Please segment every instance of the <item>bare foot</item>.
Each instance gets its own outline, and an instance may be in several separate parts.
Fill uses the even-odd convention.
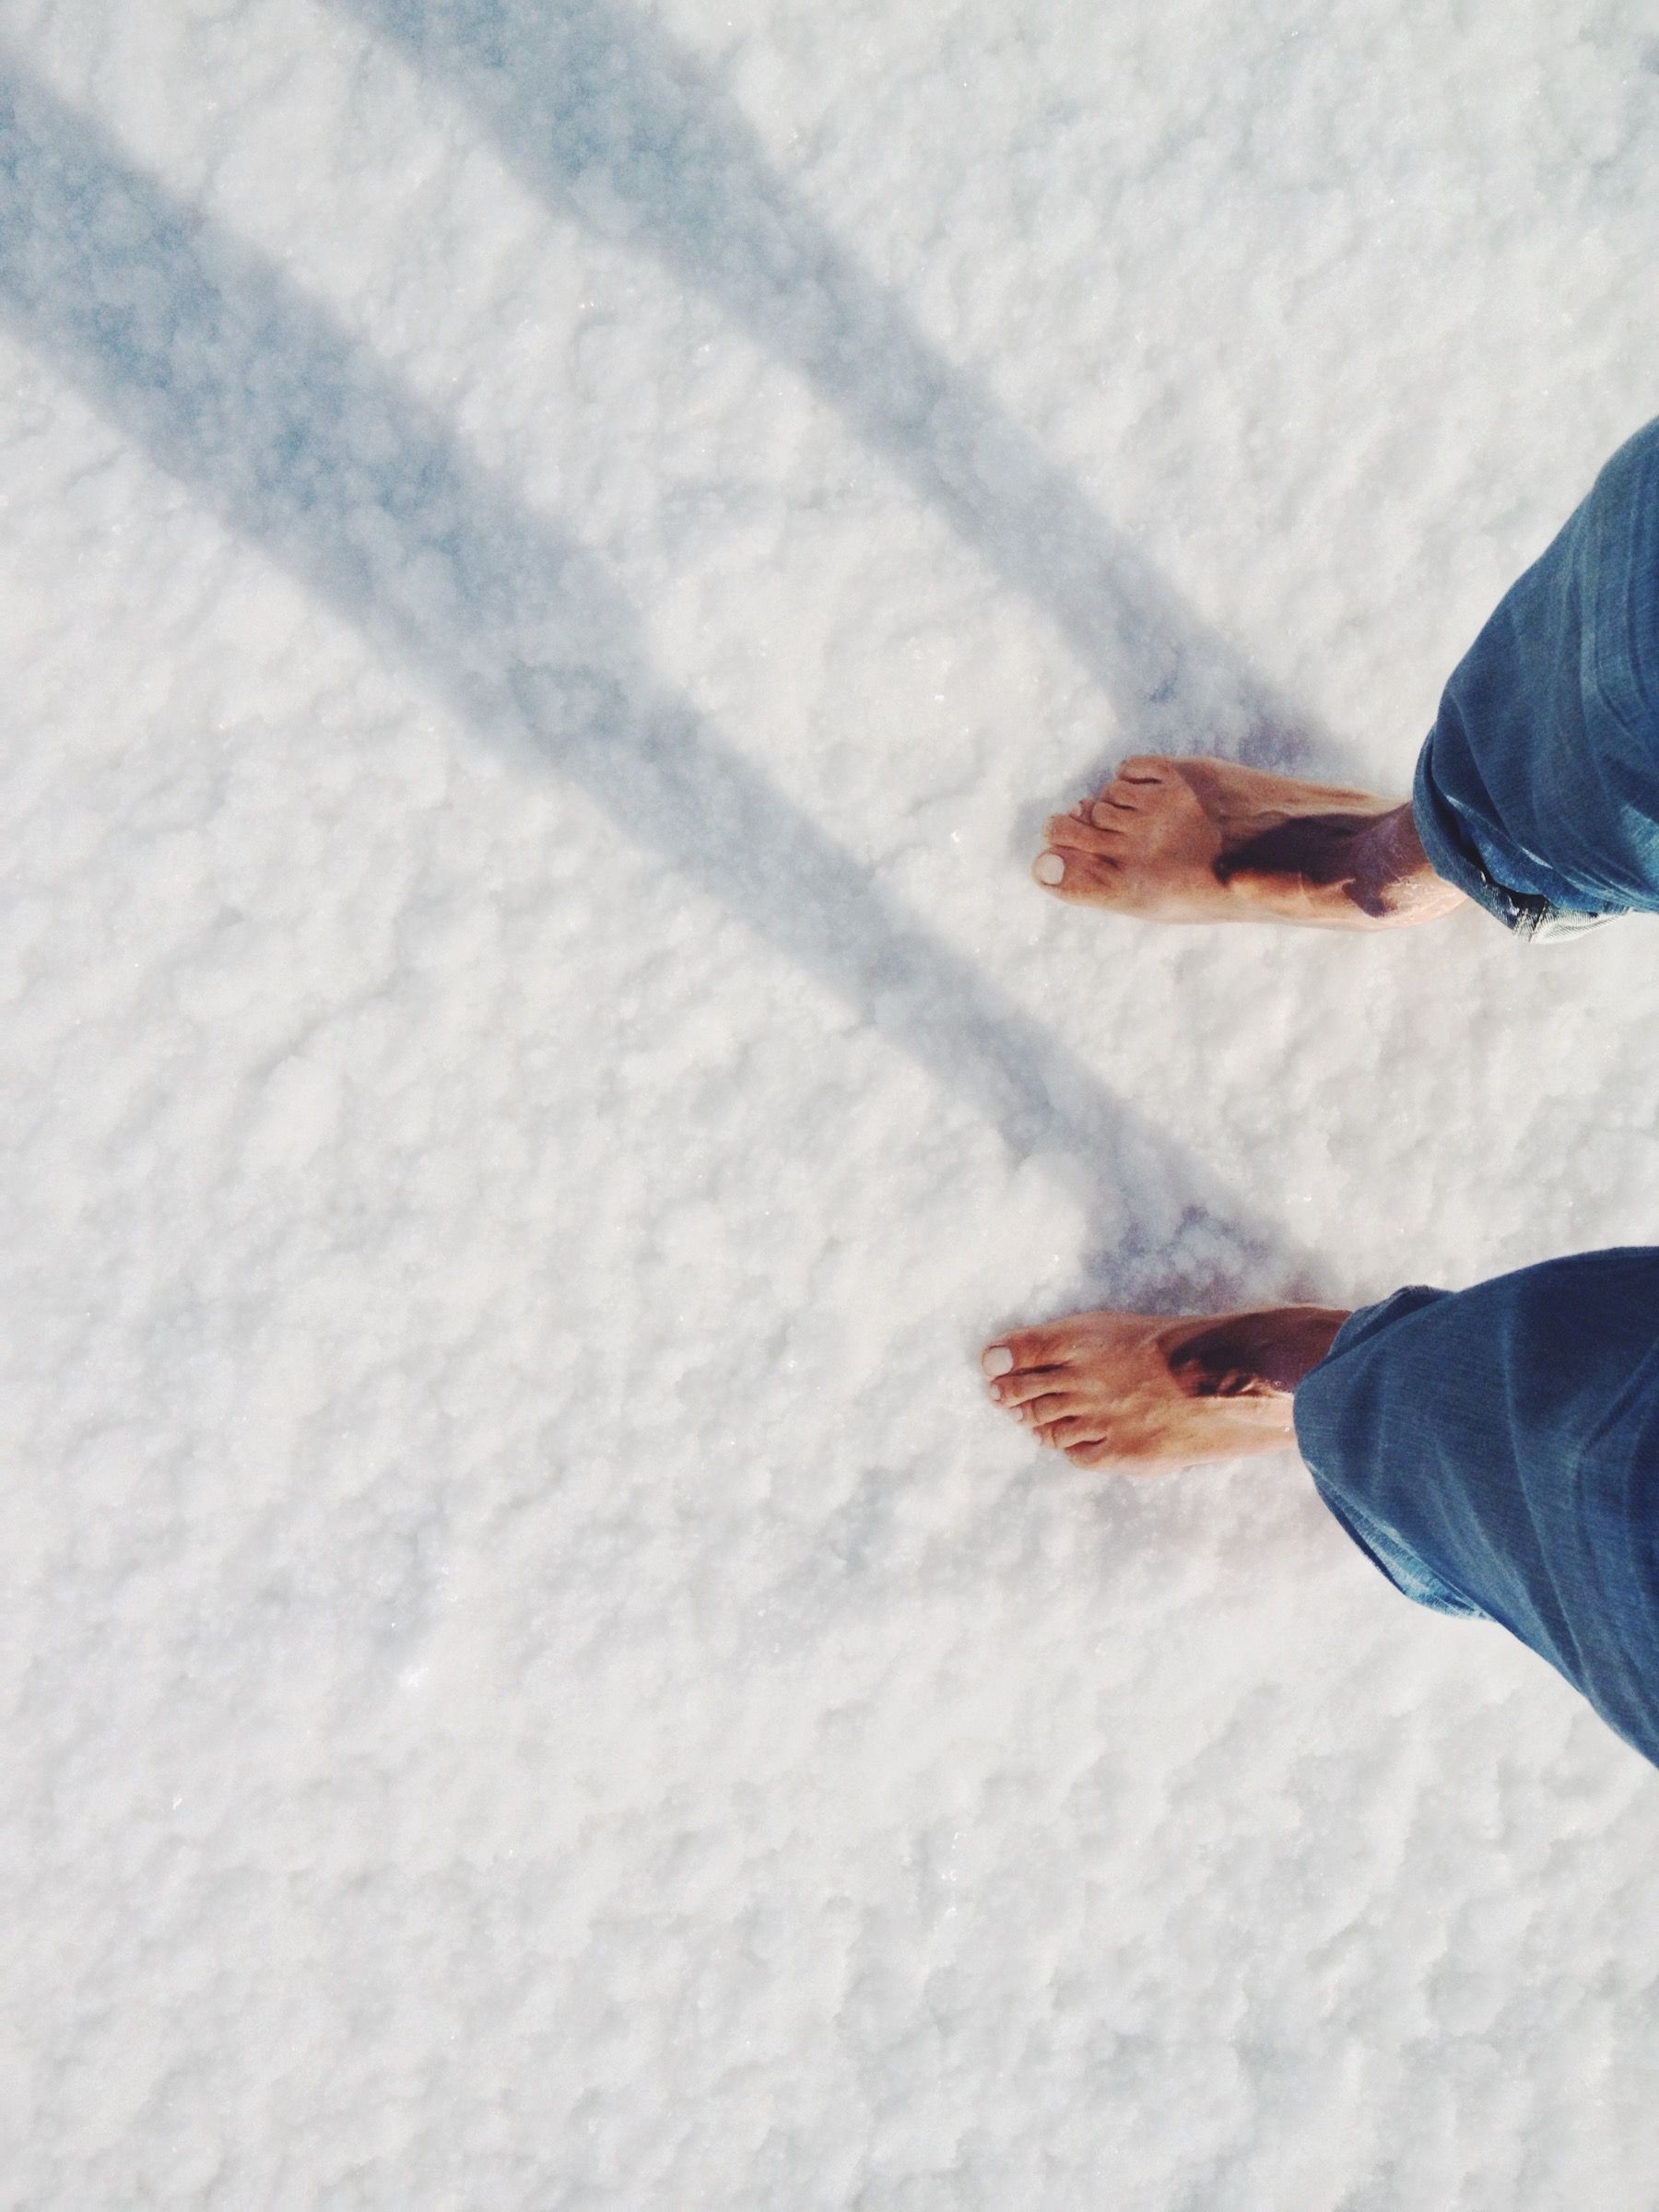
[[[982,1360],[992,1399],[1078,1465],[1144,1475],[1284,1447],[1293,1441],[1292,1400],[1297,1384],[1324,1357],[1347,1312],[1311,1306],[1289,1306],[1206,1317],[1170,1317],[1097,1311],[1009,1335],[988,1347]]]
[[[1394,927],[1433,920],[1464,903],[1464,894],[1432,873],[1406,806],[1347,789],[1302,782],[1219,759],[1138,757],[1125,760],[1098,797],[1050,820],[1033,874],[1041,886],[1062,899],[1166,923],[1268,919],[1349,930]]]

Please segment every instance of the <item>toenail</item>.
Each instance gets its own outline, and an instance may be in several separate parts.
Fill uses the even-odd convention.
[[[1011,1371],[1015,1364],[1014,1358],[1007,1346],[995,1346],[987,1349],[982,1357],[982,1364],[984,1372],[991,1377],[999,1377]]]
[[[1046,852],[1036,862],[1033,872],[1037,880],[1043,885],[1056,887],[1064,881],[1065,871],[1065,862],[1057,853]]]
[[[988,1385],[988,1394],[993,1402],[1001,1403],[1003,1393],[999,1385],[994,1382]]]

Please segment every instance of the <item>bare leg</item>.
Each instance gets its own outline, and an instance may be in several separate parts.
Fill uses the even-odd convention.
[[[1409,806],[1356,791],[1302,782],[1218,759],[1139,757],[1126,760],[1097,798],[1049,820],[1046,847],[1032,870],[1039,884],[1063,900],[1164,922],[1276,921],[1350,930],[1395,927],[1433,920],[1465,903],[1464,894],[1433,874],[1416,833]]]
[[[1279,1448],[1293,1442],[1292,1401],[1297,1384],[1324,1359],[1347,1313],[1340,1310],[1292,1305],[1209,1317],[1167,1317],[1097,1311],[1009,1335],[986,1348],[982,1360],[992,1398],[1078,1465],[1141,1475]]]

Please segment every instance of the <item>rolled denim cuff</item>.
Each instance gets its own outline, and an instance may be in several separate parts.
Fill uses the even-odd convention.
[[[1423,1300],[1440,1294],[1414,1286],[1389,1299],[1354,1312],[1336,1335],[1325,1357],[1297,1387],[1293,1409],[1299,1446],[1321,1500],[1357,1547],[1401,1594],[1428,1608],[1452,1617],[1482,1619],[1489,1617],[1424,1559],[1399,1534],[1366,1508],[1339,1477],[1335,1442],[1341,1422],[1324,1399],[1342,1389],[1337,1364],[1343,1352],[1386,1328],[1397,1312],[1413,1310]]]
[[[1553,941],[1582,934],[1627,910],[1615,908],[1594,912],[1562,906],[1547,896],[1512,889],[1495,877],[1482,858],[1473,830],[1436,784],[1432,765],[1432,733],[1420,751],[1414,780],[1411,805],[1414,827],[1435,875],[1454,886],[1524,943]]]

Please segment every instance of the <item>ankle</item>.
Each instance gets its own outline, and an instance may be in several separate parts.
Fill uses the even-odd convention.
[[[1349,1316],[1347,1310],[1295,1306],[1253,1311],[1173,1324],[1164,1340],[1163,1350],[1171,1375],[1190,1396],[1282,1398],[1287,1407],[1302,1379],[1325,1358],[1339,1329]]]
[[[1465,893],[1435,873],[1418,835],[1410,804],[1406,803],[1378,818],[1365,843],[1364,888],[1384,918],[1404,924],[1436,918],[1465,903]]]
[[[1378,801],[1373,810],[1293,815],[1225,853],[1214,865],[1218,879],[1249,902],[1286,918],[1374,929],[1433,919],[1461,903],[1463,895],[1434,874],[1418,838],[1409,803],[1389,806]]]

